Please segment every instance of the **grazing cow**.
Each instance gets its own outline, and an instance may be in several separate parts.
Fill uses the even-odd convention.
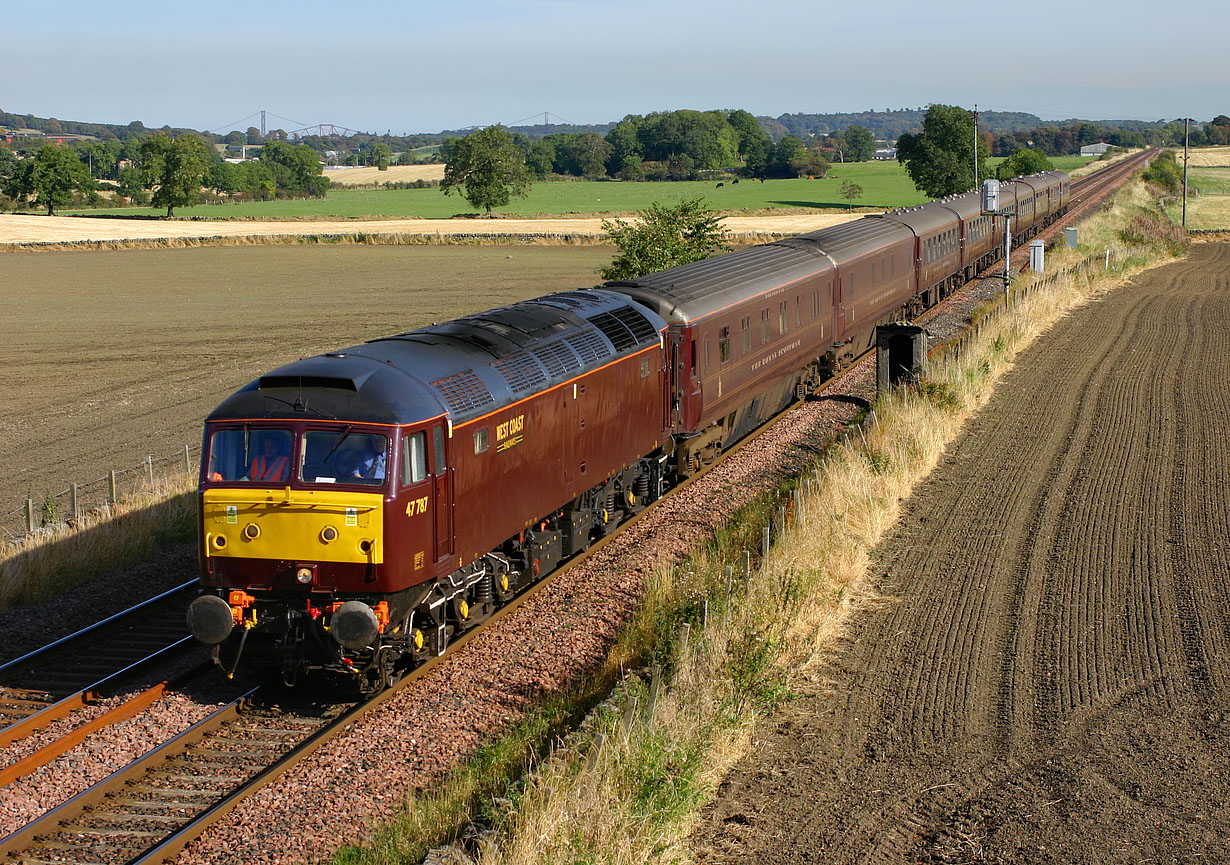
[[[720,182],[716,184],[716,188],[720,188],[724,186],[724,182]]]
[[[737,184],[739,183],[739,179],[737,178],[736,178],[732,180],[732,185]]]

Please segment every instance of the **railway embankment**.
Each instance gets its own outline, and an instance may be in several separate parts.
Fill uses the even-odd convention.
[[[735,509],[702,551],[649,573],[645,599],[612,655],[639,668],[535,769],[510,784],[483,764],[462,768],[451,781],[426,794],[368,846],[345,853],[340,861],[378,863],[415,855],[453,835],[451,852],[485,862],[564,860],[642,861],[697,853],[713,861],[752,859],[760,848],[739,846],[742,833],[756,834],[760,806],[732,803],[725,778],[769,743],[800,750],[787,717],[797,701],[823,695],[844,669],[842,659],[857,636],[856,623],[898,603],[878,578],[883,545],[899,524],[910,493],[931,474],[971,418],[979,417],[1021,354],[1054,324],[1143,273],[1180,253],[1146,190],[1137,183],[1122,192],[1111,207],[1081,224],[1083,249],[1051,255],[1049,276],[1020,277],[1016,298],[1005,311],[997,298],[975,316],[982,324],[957,352],[940,352],[921,386],[884,395],[875,404],[874,418],[829,447],[818,464],[770,494]],[[784,763],[772,769],[780,789],[805,800]],[[764,557],[758,554],[765,523],[776,541]],[[915,710],[900,706],[904,718]]]

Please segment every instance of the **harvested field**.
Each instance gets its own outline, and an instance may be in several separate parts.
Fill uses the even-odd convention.
[[[1189,260],[1152,271],[1062,321],[1025,352],[932,475],[906,503],[899,527],[877,553],[876,600],[854,616],[848,639],[816,671],[815,684],[759,731],[757,743],[727,778],[692,839],[697,862],[1003,862],[1066,863],[1230,861],[1230,498],[1230,446],[1223,430],[1230,419],[1230,244],[1197,245]]]
[[[209,238],[350,237],[363,234],[426,237],[474,236],[579,238],[599,242],[605,237],[600,218],[500,219],[447,219],[332,220],[284,222],[133,219],[90,217],[49,217],[0,213],[0,246],[19,245],[144,242],[162,240],[189,241]],[[765,237],[799,234],[845,222],[865,215],[846,213],[752,217],[726,217],[722,223],[737,237]]]
[[[391,183],[409,183],[418,180],[438,181],[444,178],[445,164],[433,164],[398,166],[389,166],[386,170],[382,171],[375,167],[361,167],[328,169],[323,173],[336,186],[344,187]]]
[[[1230,166],[1230,147],[1208,147],[1204,148],[1196,148],[1189,150],[1189,166],[1194,167],[1219,167]],[[1177,151],[1178,161],[1182,164],[1183,155],[1181,146]]]
[[[552,291],[596,284],[595,269],[611,259],[610,247],[475,247],[330,245],[27,253],[6,255],[0,295],[5,312],[7,405],[0,426],[0,513],[20,507],[28,495],[36,499],[138,462],[148,453],[164,455],[200,441],[202,418],[225,396],[260,373],[300,357]]]

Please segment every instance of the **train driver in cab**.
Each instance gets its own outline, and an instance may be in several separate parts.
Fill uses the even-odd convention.
[[[287,480],[289,473],[289,457],[284,451],[282,439],[287,436],[280,434],[265,434],[263,439],[262,452],[254,457],[248,469],[247,478],[253,481],[259,481],[282,482]]]
[[[386,454],[377,442],[384,442],[383,437],[369,435],[357,436],[357,446],[342,457],[339,461],[342,465],[349,467],[346,473],[347,478],[361,482],[368,481],[384,481]]]

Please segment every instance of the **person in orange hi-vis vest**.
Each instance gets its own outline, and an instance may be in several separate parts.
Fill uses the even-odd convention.
[[[281,482],[287,479],[289,467],[289,457],[282,453],[281,443],[276,436],[266,436],[263,443],[263,453],[255,457],[249,467],[248,478],[254,481],[272,481]]]

